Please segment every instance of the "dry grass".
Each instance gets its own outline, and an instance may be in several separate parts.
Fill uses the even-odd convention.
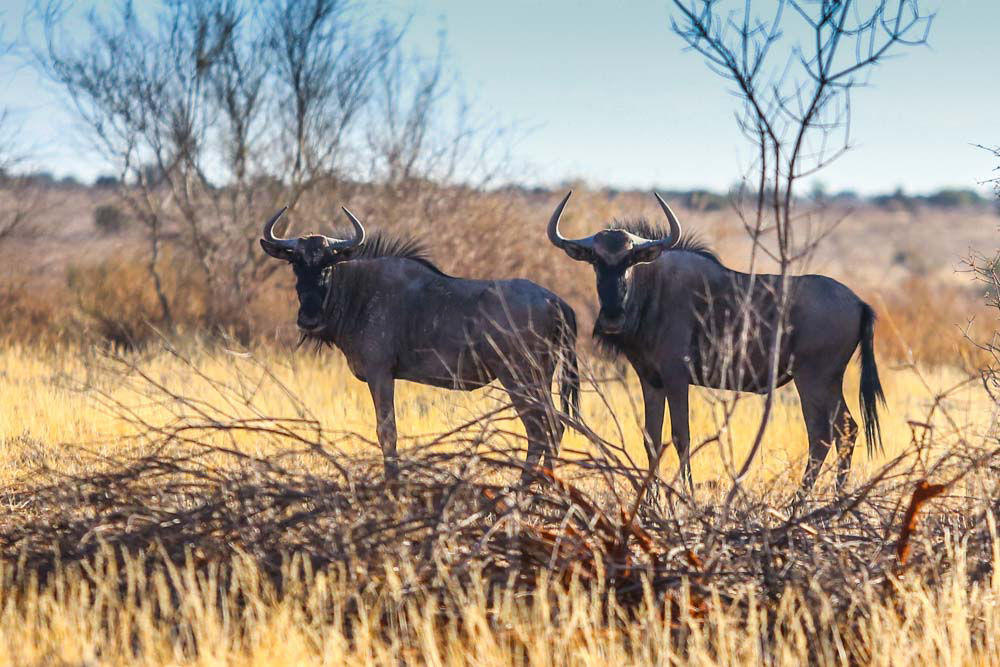
[[[121,566],[107,553],[86,570],[74,565],[61,570],[58,580],[41,590],[4,569],[0,646],[0,661],[18,665],[144,664],[149,665],[497,665],[528,664],[536,666],[638,664],[744,665],[859,664],[886,665],[986,665],[1000,662],[996,639],[1000,634],[1000,583],[995,579],[973,584],[967,580],[960,547],[953,571],[934,589],[906,577],[894,582],[891,602],[880,587],[865,587],[858,597],[871,603],[871,611],[857,635],[837,632],[838,618],[823,618],[835,631],[819,634],[810,617],[802,615],[803,600],[796,590],[783,595],[773,612],[751,593],[728,604],[713,598],[701,618],[665,616],[658,604],[644,604],[632,613],[604,603],[581,588],[540,585],[547,594],[529,598],[511,595],[492,600],[482,587],[467,587],[451,605],[458,617],[442,613],[440,597],[413,595],[405,590],[406,564],[386,563],[385,587],[356,593],[337,572],[313,573],[302,562],[288,561],[280,592],[246,559],[235,559],[230,580],[200,570],[192,562],[147,573],[142,557],[129,557]],[[122,578],[130,583],[125,591],[116,584]],[[358,606],[364,612],[350,623]]]
[[[802,528],[828,534],[817,569],[801,568],[799,583],[765,594],[755,578],[722,569],[716,584],[692,573],[670,597],[649,589],[628,602],[581,578],[549,577],[543,567],[527,588],[495,587],[496,563],[488,576],[448,565],[455,549],[444,542],[432,568],[391,540],[362,571],[336,559],[323,565],[299,551],[292,534],[254,541],[260,529],[293,517],[293,506],[263,517],[247,515],[241,539],[206,534],[192,542],[200,526],[158,527],[146,517],[197,506],[202,493],[239,495],[241,489],[266,489],[271,476],[261,466],[279,464],[330,504],[341,493],[366,499],[360,515],[377,510],[380,488],[370,478],[377,465],[370,399],[336,352],[258,350],[254,355],[194,344],[181,353],[158,349],[117,362],[73,349],[44,352],[14,345],[0,352],[0,481],[7,506],[0,527],[7,559],[0,561],[0,660],[8,664],[552,664],[929,664],[996,664],[1000,659],[994,640],[1000,628],[1000,579],[990,506],[992,480],[978,475],[953,488],[913,540],[918,556],[911,571],[892,570],[892,548],[906,498],[893,491],[862,511],[876,530],[889,529],[889,541],[867,554],[884,563],[877,579],[853,579],[845,592],[828,580],[838,561],[822,554],[872,549],[849,541],[866,524],[849,511],[840,518],[814,518]],[[859,446],[853,476],[856,485],[930,432],[939,447],[923,448],[911,466],[929,466],[956,434],[973,442],[993,416],[991,404],[975,387],[938,397],[963,377],[954,369],[892,369],[882,366],[889,406],[885,414],[886,453],[869,460]],[[782,390],[760,459],[746,485],[750,497],[730,521],[735,532],[780,515],[801,474],[806,440],[792,388]],[[420,444],[500,404],[488,393],[461,394],[401,383],[398,408],[404,455],[427,451]],[[147,498],[123,514],[115,503],[125,488],[113,480],[120,463],[161,454],[166,432],[178,447],[204,442],[213,446],[188,473],[235,470],[216,491],[176,490],[161,471],[136,476]],[[727,471],[740,461],[760,417],[760,398],[741,401],[721,440],[703,448],[693,460],[699,503],[716,508],[729,485]],[[601,366],[604,383],[584,395],[584,420],[611,441],[620,439],[640,463],[638,388]],[[289,441],[250,430],[223,427],[261,415],[278,424],[316,417],[301,428],[353,466],[364,466],[351,482],[368,488],[350,491],[335,485],[337,468],[306,448],[276,460]],[[722,394],[693,389],[692,430],[696,442],[719,431]],[[484,451],[520,449],[519,424],[503,412],[477,446]],[[48,548],[30,540],[68,530],[71,520],[92,528],[32,566]],[[600,481],[568,464],[559,471],[588,493],[602,498]],[[563,441],[570,460],[594,453],[589,441],[574,433]],[[728,558],[741,569],[760,557],[732,543]],[[54,482],[60,493],[47,502],[33,490]],[[303,529],[334,531],[339,524],[302,520]],[[185,445],[175,434],[196,424],[198,436]],[[676,533],[646,523],[658,543]],[[661,471],[669,481],[677,464],[671,453]],[[813,507],[833,497],[822,482]],[[206,527],[227,525],[217,514],[205,515]],[[667,543],[662,558],[686,558]],[[796,549],[813,550],[808,531]],[[500,485],[508,475],[501,470],[489,476]],[[854,397],[857,377],[850,376],[847,394]],[[275,540],[284,547],[258,551]]]

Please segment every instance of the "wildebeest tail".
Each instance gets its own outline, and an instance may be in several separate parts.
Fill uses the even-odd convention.
[[[562,304],[560,322],[560,334],[559,339],[561,364],[560,379],[560,394],[562,411],[572,419],[580,420],[579,398],[580,394],[580,382],[577,353],[576,351],[577,327],[574,310],[566,304]]]
[[[885,398],[878,374],[873,345],[876,315],[869,305],[863,303],[860,332],[860,350],[861,374],[859,400],[869,456],[873,454],[876,449],[883,450],[877,406],[877,402],[885,405]]]

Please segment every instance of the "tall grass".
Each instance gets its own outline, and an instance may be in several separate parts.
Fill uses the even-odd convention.
[[[280,588],[260,573],[249,558],[235,557],[225,578],[218,567],[199,567],[194,556],[176,567],[150,567],[141,554],[119,559],[107,551],[86,565],[66,565],[44,588],[6,564],[0,574],[0,662],[16,665],[386,665],[529,665],[540,666],[635,664],[747,665],[983,665],[1000,663],[1000,582],[995,578],[973,583],[967,579],[961,544],[953,544],[955,566],[933,586],[907,576],[892,581],[890,596],[881,587],[864,586],[858,597],[868,602],[869,615],[854,625],[829,613],[817,619],[803,613],[803,591],[787,590],[773,609],[749,592],[730,601],[712,598],[701,616],[677,615],[651,600],[630,611],[572,584],[568,589],[547,581],[530,597],[511,592],[494,598],[476,583],[456,591],[457,599],[445,607],[440,597],[406,591],[407,563],[386,562],[382,586],[357,591],[340,571],[315,572],[299,559],[285,561]]]

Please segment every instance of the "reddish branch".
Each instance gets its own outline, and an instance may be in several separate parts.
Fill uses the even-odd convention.
[[[918,525],[918,514],[923,505],[929,500],[939,495],[946,490],[947,485],[941,484],[929,484],[925,479],[918,482],[912,496],[908,507],[904,515],[896,552],[899,566],[903,567],[907,564],[910,554],[910,541]]]

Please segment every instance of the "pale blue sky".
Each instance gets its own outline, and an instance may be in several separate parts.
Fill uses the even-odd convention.
[[[627,3],[584,0],[482,2],[466,0],[381,0],[372,4],[397,22],[410,17],[409,47],[430,54],[436,50],[439,32],[445,31],[449,66],[459,74],[465,94],[481,112],[522,129],[513,155],[525,182],[549,184],[572,178],[621,187],[725,188],[740,177],[751,154],[733,119],[738,103],[727,91],[727,83],[709,71],[696,54],[683,51],[681,40],[670,31],[671,3],[665,0],[636,0]],[[971,187],[990,176],[995,161],[972,143],[1000,144],[1000,0],[938,0],[923,4],[938,12],[928,45],[906,50],[873,73],[871,86],[853,95],[853,150],[825,170],[820,178],[832,190],[849,188],[869,193],[902,187],[919,192],[946,186]],[[88,179],[103,170],[78,142],[68,141],[73,125],[59,97],[40,83],[32,70],[23,69],[0,77],[0,104],[13,107],[21,138],[39,148],[39,165],[61,175],[70,173]],[[25,2],[2,2],[6,36],[17,36]]]

